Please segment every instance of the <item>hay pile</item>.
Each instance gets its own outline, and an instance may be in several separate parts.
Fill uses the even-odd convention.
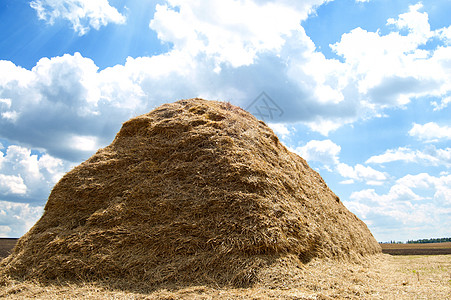
[[[286,149],[269,127],[245,111],[228,103],[191,99],[164,105],[146,114],[127,121],[111,144],[65,175],[56,185],[50,195],[43,215],[30,231],[20,239],[12,254],[2,262],[2,272],[14,278],[38,280],[42,282],[61,281],[101,281],[123,286],[137,284],[151,288],[203,284],[245,286],[290,272],[315,257],[356,260],[365,255],[380,252],[380,248],[365,224],[345,208],[339,199],[327,186],[319,174],[312,170],[302,158]]]

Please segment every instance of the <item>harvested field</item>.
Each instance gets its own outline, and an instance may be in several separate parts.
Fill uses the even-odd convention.
[[[0,259],[1,259],[7,256],[11,253],[11,251],[17,242],[18,239],[14,238],[0,238]]]
[[[315,259],[308,263],[295,278],[286,278],[282,285],[277,288],[272,285],[257,285],[250,288],[218,288],[203,286],[192,286],[179,289],[162,289],[147,293],[140,290],[139,285],[132,291],[116,290],[94,283],[86,283],[43,286],[36,283],[9,280],[4,278],[0,287],[0,298],[11,299],[35,298],[42,299],[72,299],[76,298],[91,299],[295,299],[299,300],[308,299],[443,299],[450,299],[451,291],[451,255],[427,256],[391,256],[383,254],[374,256],[362,264]]]
[[[380,244],[382,248],[382,252],[387,254],[396,255],[444,255],[451,254],[451,242],[447,242],[445,243],[435,243],[413,244]]]

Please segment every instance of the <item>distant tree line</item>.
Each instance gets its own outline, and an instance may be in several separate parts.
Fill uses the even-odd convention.
[[[451,242],[451,238],[429,238],[431,239],[426,239],[412,240],[408,240],[407,243],[409,244],[426,243],[436,243]]]
[[[408,242],[396,241],[392,240],[387,242],[382,242],[380,243],[387,244],[411,244],[430,243],[438,243],[451,242],[451,237],[447,238],[432,238],[428,239],[410,240],[406,241]]]

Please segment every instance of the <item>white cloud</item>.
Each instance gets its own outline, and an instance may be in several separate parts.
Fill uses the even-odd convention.
[[[283,124],[269,123],[268,125],[277,135],[283,139],[285,139],[290,135],[293,133],[289,130],[294,130],[288,128],[287,124]]]
[[[43,205],[48,197],[50,190],[69,168],[73,165],[44,153],[33,154],[31,150],[17,145],[10,145],[0,152],[0,237],[19,237],[25,233],[37,220],[41,216],[43,209]]]
[[[35,0],[30,3],[31,7],[36,10],[39,18],[46,21],[51,24],[54,24],[55,20],[60,18],[68,20],[72,24],[74,31],[82,35],[86,34],[91,28],[98,29],[102,26],[105,26],[109,23],[123,24],[126,20],[125,16],[119,13],[116,8],[112,7],[107,0]]]
[[[451,148],[442,149],[438,149],[433,146],[431,146],[422,151],[418,150],[413,150],[407,147],[400,147],[397,149],[389,149],[383,154],[370,157],[366,162],[367,163],[383,164],[397,161],[401,161],[409,163],[415,163],[436,166],[444,166],[448,168],[451,167]]]
[[[390,189],[388,193],[380,195],[373,189],[369,189],[351,193],[350,199],[360,201],[365,200],[382,206],[387,205],[391,205],[396,202],[403,202],[418,201],[424,199],[416,194],[407,186],[400,184],[394,184]]]
[[[291,36],[293,30],[297,30],[301,20],[307,16],[306,7],[324,1],[304,1],[303,5],[294,5],[293,1],[289,3],[268,1],[261,3],[254,1],[223,1],[217,0],[189,2],[178,0],[169,0],[167,4],[157,5],[154,17],[150,23],[150,27],[157,32],[161,41],[173,43],[174,49],[188,52],[194,55],[200,52],[214,58],[217,72],[220,70],[220,63],[226,62],[236,67],[252,64],[259,53],[270,51],[275,51],[279,52],[286,41],[286,38]]]
[[[316,140],[312,140],[305,145],[291,150],[298,154],[310,163],[314,162],[318,162],[321,164],[320,168],[324,168],[330,172],[335,171],[347,180],[340,182],[342,184],[353,184],[357,182],[364,182],[368,185],[381,185],[389,178],[388,174],[376,170],[369,166],[365,166],[361,164],[356,164],[354,167],[340,162],[339,155],[341,147],[330,140],[324,140],[320,141]]]
[[[6,175],[0,174],[0,194],[6,195],[11,194],[24,194],[27,192],[27,188],[23,181],[23,179],[19,176],[10,175]]]
[[[21,236],[32,227],[42,214],[43,212],[43,206],[31,206],[30,204],[22,203],[16,203],[5,201],[0,200],[0,237],[12,237],[17,238]]]
[[[294,151],[302,157],[309,162],[313,161],[320,162],[327,168],[331,168],[339,163],[339,158],[338,156],[341,150],[341,147],[330,140],[323,140],[321,141],[317,140],[313,140],[308,142],[305,146],[297,147]]]
[[[14,123],[18,117],[18,113],[15,111],[8,110],[11,108],[11,99],[4,99],[0,98],[0,111],[2,111],[0,115],[1,118]]]
[[[449,96],[441,99],[440,103],[439,103],[436,101],[432,101],[431,104],[434,108],[433,110],[435,111],[439,111],[442,110],[448,106],[451,101],[451,96]]]
[[[115,69],[113,76],[111,68],[98,73],[98,68],[90,59],[82,57],[78,52],[73,55],[66,55],[50,59],[46,58],[41,59],[33,69],[29,71],[15,66],[11,62],[0,61],[0,96],[3,100],[0,104],[0,136],[14,142],[19,141],[32,147],[44,149],[51,155],[74,161],[85,159],[99,147],[111,141],[121,124],[132,116],[139,106],[145,112],[146,106],[142,105],[144,94],[139,84],[133,81],[134,72],[122,72],[124,67]],[[73,139],[77,136],[84,137],[84,143],[75,143],[75,148]],[[15,111],[14,120],[4,114],[11,111]]]
[[[85,136],[73,135],[68,142],[68,144],[70,144],[76,149],[81,150],[79,151],[95,152],[99,147],[98,141],[96,137],[94,136]]]
[[[447,204],[451,204],[451,175],[446,174],[436,177],[426,173],[422,173],[415,175],[407,175],[397,180],[397,184],[412,188],[419,189],[434,189],[434,198],[438,203]]]
[[[59,159],[52,157],[47,154],[43,154],[39,158],[37,154],[32,154],[31,150],[26,148],[15,145],[11,145],[6,148],[5,154],[0,151],[0,197],[15,196],[10,199],[15,199],[15,201],[42,203],[47,199],[50,190],[53,186],[72,165]]]
[[[400,236],[404,236],[400,232],[406,234],[404,240],[408,236],[421,236],[422,232],[430,234],[432,227],[435,232],[442,232],[443,226],[450,226],[449,218],[451,199],[451,178],[449,174],[445,174],[437,177],[424,173],[414,175],[407,175],[397,180],[395,184],[385,193],[378,192],[374,189],[367,189],[351,193],[350,200],[345,202],[346,206],[360,217],[372,223],[373,231],[382,241],[381,237]]]
[[[418,12],[423,8],[421,4],[410,6],[409,12],[402,14],[396,19],[389,19],[386,24],[393,27],[393,31],[386,35],[382,35],[378,32],[369,32],[361,28],[357,28],[342,36],[341,41],[331,46],[334,51],[345,59],[345,63],[349,68],[362,99],[366,99],[375,104],[374,108],[378,109],[391,106],[404,106],[414,99],[426,95],[440,97],[447,94],[451,89],[451,75],[449,65],[448,47],[440,46],[435,49],[425,50],[420,48],[434,37],[439,36],[437,31],[431,31],[427,12]],[[407,34],[401,34],[402,30],[407,30]]]
[[[426,12],[420,13],[419,10],[423,8],[423,4],[419,3],[409,7],[409,13],[400,14],[397,19],[391,18],[387,20],[387,24],[396,26],[399,29],[407,29],[410,33],[408,36],[412,45],[415,49],[418,45],[426,43],[429,38],[435,34],[430,30],[430,26],[428,20],[428,15]]]
[[[409,131],[409,135],[416,137],[421,140],[428,142],[435,142],[441,140],[446,140],[451,139],[451,126],[440,126],[434,122],[430,122],[423,125],[414,123],[413,128]]]
[[[348,185],[353,184],[356,182],[352,179],[346,179],[348,180],[344,180],[338,183],[341,183],[339,184]]]
[[[441,38],[439,39],[444,40],[449,46],[451,43],[451,26],[443,28],[442,28],[436,31],[437,35]]]
[[[332,118],[330,119],[329,120],[327,116],[321,117],[323,116],[318,116],[315,120],[311,122],[307,121],[306,123],[311,130],[314,131],[318,132],[324,136],[328,136],[330,132],[332,132],[336,130],[345,124],[349,123],[353,123],[354,119],[348,120],[344,119],[342,123],[340,125],[337,121],[337,120]]]
[[[368,189],[351,193],[350,200],[344,204],[352,211],[365,218],[369,218],[375,222],[383,216],[391,218],[391,224],[398,222],[405,225],[423,223],[428,222],[428,216],[434,212],[432,209],[433,206],[421,203],[423,198],[413,192],[410,188],[399,185],[392,186],[387,194],[379,194],[373,189]],[[429,208],[427,211],[423,210],[427,207]]]
[[[344,163],[337,164],[337,170],[340,175],[346,178],[350,178],[353,182],[356,181],[363,181],[367,183],[365,184],[372,185],[382,185],[384,181],[388,179],[388,175],[385,173],[376,170],[368,166],[364,166],[360,164],[358,164],[353,167],[348,165]],[[346,181],[343,183],[347,184],[351,183],[351,181]]]
[[[0,86],[3,87],[16,81],[17,88],[21,89],[25,88],[28,83],[32,80],[34,76],[27,70],[21,67],[15,65],[11,61],[0,60]],[[1,96],[2,100],[1,103],[0,108],[5,109],[10,109],[12,105],[13,99],[10,97]]]
[[[11,99],[4,99],[0,98],[0,107],[2,106],[7,109],[9,109],[11,106]]]
[[[366,162],[367,163],[372,163],[381,164],[396,161],[404,161],[413,162],[416,158],[417,157],[416,152],[410,149],[410,148],[401,147],[397,149],[391,149],[387,150],[384,154],[379,155],[370,157]]]

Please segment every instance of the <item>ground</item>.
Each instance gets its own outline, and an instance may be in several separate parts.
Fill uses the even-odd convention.
[[[443,243],[434,243],[412,244],[381,244],[383,253],[395,255],[444,255],[451,254],[451,242],[445,242]]]
[[[280,286],[257,286],[247,289],[223,289],[211,287],[196,286],[177,290],[160,290],[149,293],[144,293],[137,288],[133,291],[125,291],[111,290],[103,286],[94,284],[41,286],[35,283],[13,281],[5,278],[1,281],[0,298],[13,299],[33,298],[44,299],[65,299],[72,298],[95,299],[238,299],[451,299],[451,255],[395,256],[382,254],[374,256],[361,264],[355,264],[331,261],[313,260],[303,270],[301,275],[278,284]]]

